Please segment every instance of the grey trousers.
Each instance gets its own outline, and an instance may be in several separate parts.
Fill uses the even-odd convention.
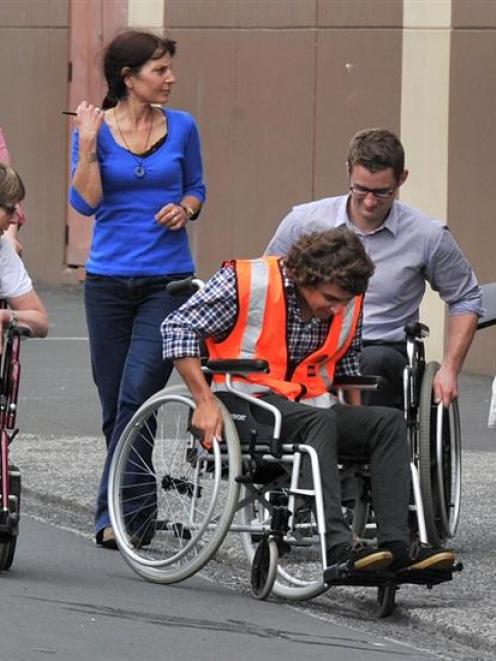
[[[277,407],[282,413],[282,437],[285,442],[308,444],[318,452],[321,473],[328,548],[352,541],[351,530],[344,519],[341,506],[341,487],[337,465],[339,455],[369,457],[372,497],[378,528],[378,541],[380,545],[395,541],[409,541],[408,520],[409,483],[410,479],[409,457],[404,419],[399,411],[384,407],[366,407],[337,404],[329,409],[318,408],[291,401],[274,394],[267,394],[262,398]],[[306,484],[311,484],[310,460],[303,461],[303,478]]]

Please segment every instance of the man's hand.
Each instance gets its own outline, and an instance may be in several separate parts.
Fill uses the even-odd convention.
[[[220,410],[215,401],[215,397],[208,401],[204,401],[197,405],[192,418],[192,428],[194,432],[198,434],[201,438],[202,445],[207,449],[211,449],[213,444],[214,437],[219,440],[221,439],[223,426],[223,420]]]
[[[458,389],[457,374],[456,370],[443,363],[433,379],[434,401],[437,404],[441,402],[445,408],[448,408],[451,402],[458,398]]]

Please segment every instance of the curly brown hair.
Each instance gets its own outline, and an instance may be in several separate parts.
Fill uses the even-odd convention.
[[[290,248],[284,262],[291,276],[296,284],[307,287],[315,287],[321,284],[335,284],[351,294],[356,295],[364,293],[367,287],[368,282],[374,271],[374,266],[371,260],[367,255],[360,240],[355,233],[343,227],[339,227],[322,232],[314,232],[301,236]]]

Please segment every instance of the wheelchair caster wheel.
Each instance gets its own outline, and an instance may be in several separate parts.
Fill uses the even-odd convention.
[[[379,618],[385,618],[391,615],[394,610],[395,606],[396,587],[393,583],[389,583],[378,587],[378,596],[377,598],[379,606]]]
[[[264,538],[257,547],[253,560],[251,572],[251,590],[254,597],[260,600],[265,600],[269,595],[273,588],[277,573],[277,568],[279,556],[277,544],[274,538]]]

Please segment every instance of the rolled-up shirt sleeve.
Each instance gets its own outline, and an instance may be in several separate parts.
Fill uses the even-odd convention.
[[[219,341],[225,338],[234,326],[237,314],[237,298],[235,274],[232,266],[228,265],[222,268],[206,283],[205,287],[192,296],[189,300],[165,319],[160,327],[163,341],[163,358],[173,360],[185,357],[200,357],[203,339],[210,338]]]
[[[437,291],[448,306],[448,315],[457,315],[471,313],[481,317],[483,313],[482,302],[482,292],[474,272],[468,261],[462,252],[448,228],[444,227],[428,258],[425,275],[432,288]]]

